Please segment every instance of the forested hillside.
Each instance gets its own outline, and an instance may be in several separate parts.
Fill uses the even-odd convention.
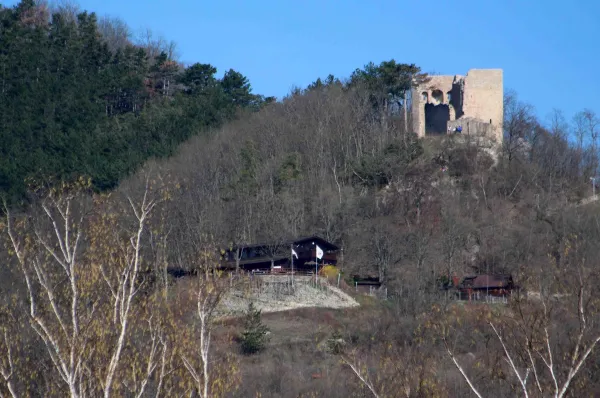
[[[96,188],[102,190],[115,187],[119,181],[149,158],[170,155],[179,144],[192,136],[233,118],[243,109],[256,110],[267,100],[253,93],[248,79],[235,70],[228,70],[219,78],[213,65],[199,63],[184,67],[173,55],[174,45],[151,37],[144,43],[134,43],[129,40],[126,27],[115,20],[103,18],[100,22],[94,13],[77,12],[72,8],[39,6],[32,0],[24,0],[13,8],[0,8],[0,141],[0,190],[18,199],[23,199],[26,179],[72,179],[80,175],[90,176]]]
[[[179,65],[168,49],[128,42],[115,21],[96,21],[94,14],[77,14],[22,2],[14,9],[1,9],[2,153],[0,176],[4,192],[28,202],[26,208],[5,204],[0,230],[0,395],[57,397],[138,396],[318,397],[597,396],[600,391],[600,312],[599,271],[600,211],[589,181],[598,171],[598,116],[586,109],[567,122],[558,110],[546,124],[513,91],[505,94],[504,143],[496,145],[481,137],[457,135],[416,138],[404,116],[412,81],[428,78],[416,65],[387,61],[365,65],[346,78],[326,77],[277,101],[253,94],[245,76],[230,70],[220,78],[209,64]],[[362,306],[339,310],[305,309],[264,316],[249,310],[247,322],[218,314],[216,309],[233,290],[239,300],[257,279],[218,271],[221,249],[235,245],[269,241],[273,250],[288,253],[289,238],[316,234],[340,246],[340,286]],[[506,304],[457,302],[447,293],[452,278],[475,274],[511,274],[520,289]],[[388,292],[386,301],[361,296],[348,286],[354,275],[377,277]],[[247,351],[248,335],[260,342]]]
[[[359,69],[344,82],[329,76],[245,119],[227,124],[214,137],[191,139],[175,157],[154,166],[157,173],[168,175],[180,184],[166,212],[174,226],[169,232],[175,242],[190,242],[190,237],[207,233],[220,245],[260,242],[283,242],[290,237],[317,234],[343,247],[342,276],[350,284],[354,275],[378,277],[389,293],[386,308],[326,318],[305,329],[307,334],[323,340],[317,329],[327,327],[334,339],[346,342],[342,357],[365,381],[330,363],[328,357],[294,345],[288,350],[279,346],[261,357],[261,371],[246,362],[241,397],[261,391],[276,396],[296,396],[318,390],[317,396],[348,396],[359,391],[390,397],[405,396],[467,396],[473,392],[456,368],[460,366],[481,396],[511,396],[523,390],[518,377],[531,373],[524,388],[531,396],[596,394],[599,390],[597,344],[600,340],[599,262],[600,218],[597,202],[579,205],[592,195],[590,180],[598,171],[597,116],[585,109],[570,124],[557,110],[548,125],[537,119],[531,106],[520,102],[514,92],[505,93],[505,142],[495,152],[486,140],[461,136],[431,137],[420,140],[405,129],[401,99],[419,68],[390,61]],[[476,274],[511,274],[524,295],[506,307],[485,306],[465,308],[448,303],[445,289],[453,278]],[[296,369],[314,369],[313,354],[322,359],[332,378],[324,384],[304,383]],[[173,247],[176,254],[188,250],[187,244]],[[505,360],[508,356],[517,363],[515,372]],[[299,366],[286,369],[287,360]],[[358,382],[354,387],[346,384],[349,379]],[[193,263],[179,262],[185,268]]]

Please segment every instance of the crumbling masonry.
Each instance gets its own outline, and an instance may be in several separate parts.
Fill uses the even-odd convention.
[[[464,76],[430,76],[430,80],[412,90],[412,118],[413,128],[419,137],[429,135],[448,134],[458,132],[464,134],[484,136],[501,144],[503,135],[503,71],[499,69],[472,69]]]

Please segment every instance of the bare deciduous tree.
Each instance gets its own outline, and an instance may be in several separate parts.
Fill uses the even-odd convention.
[[[550,283],[540,281],[541,288],[538,299],[518,298],[514,304],[512,311],[505,316],[488,317],[487,323],[500,345],[504,357],[524,396],[551,396],[561,398],[573,393],[573,382],[591,356],[600,339],[600,326],[597,321],[600,310],[596,288],[597,276],[590,266],[586,264],[586,256],[580,240],[576,237],[569,237],[563,244],[563,268],[557,270]],[[473,392],[479,397],[483,396],[466,370],[458,361],[444,335],[447,353]]]
[[[149,216],[156,203],[147,185],[139,204],[131,197],[127,198],[136,225],[132,231],[120,229],[116,223],[120,215],[126,217],[128,213],[98,213],[97,210],[116,210],[101,204],[102,200],[93,203],[91,196],[85,193],[90,183],[81,179],[76,185],[65,185],[59,190],[51,188],[41,197],[35,217],[17,217],[6,207],[6,230],[27,288],[30,324],[43,343],[57,373],[72,397],[90,396],[100,389],[106,397],[110,396],[129,332],[129,325],[134,308],[134,300],[140,289],[140,275],[142,271],[142,247]],[[102,331],[111,320],[114,333],[108,336]],[[100,377],[101,385],[96,385],[95,377]],[[148,362],[155,361],[153,353]],[[106,358],[108,363],[101,363]]]
[[[235,381],[235,368],[232,362],[226,360],[218,363],[212,358],[211,353],[213,349],[211,339],[216,317],[217,307],[224,295],[231,286],[228,281],[221,278],[216,268],[216,248],[211,244],[205,244],[197,254],[186,259],[197,262],[194,268],[199,270],[199,274],[194,291],[196,309],[195,314],[198,320],[198,326],[197,333],[187,337],[188,342],[196,346],[196,350],[181,352],[181,358],[185,368],[193,380],[197,394],[203,398],[217,396],[230,387]],[[193,337],[197,335],[198,341]]]
[[[42,340],[60,378],[66,385],[71,396],[78,397],[83,394],[83,365],[89,336],[85,332],[85,326],[92,322],[96,306],[94,302],[84,303],[81,281],[87,277],[82,273],[80,258],[84,229],[84,221],[89,211],[89,200],[68,192],[68,188],[63,193],[51,189],[48,195],[41,200],[37,217],[15,220],[9,208],[5,204],[6,220],[6,230],[26,284],[29,304],[30,325]],[[66,281],[66,285],[58,283],[62,280]],[[81,185],[77,189],[86,184],[81,181]],[[69,287],[63,290],[64,285]]]
[[[125,22],[119,18],[105,16],[98,21],[98,30],[108,45],[110,50],[114,51],[125,48],[127,46],[132,44],[131,42],[132,34],[129,28]]]
[[[509,163],[518,152],[528,144],[531,144],[535,139],[534,129],[536,122],[532,106],[519,101],[515,92],[507,92],[504,98],[504,149]]]
[[[114,250],[106,265],[101,265],[102,276],[111,293],[111,305],[113,312],[112,322],[118,335],[106,373],[104,384],[104,396],[108,398],[111,394],[111,389],[120,360],[128,331],[128,326],[132,312],[133,301],[140,289],[139,277],[141,272],[143,238],[146,230],[150,215],[156,204],[156,199],[152,195],[149,185],[150,181],[146,178],[146,185],[141,199],[137,201],[130,196],[126,199],[135,218],[133,231],[124,239],[114,236]],[[114,218],[108,220],[107,228],[116,225],[112,225]],[[97,250],[106,250],[106,247],[98,247]]]
[[[15,357],[13,344],[13,340],[9,336],[9,331],[6,325],[0,326],[1,337],[0,335],[0,375],[11,397],[16,398],[19,396],[16,390],[14,381],[15,377]]]

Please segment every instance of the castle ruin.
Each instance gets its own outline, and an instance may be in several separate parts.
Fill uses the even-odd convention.
[[[501,144],[503,135],[503,71],[499,69],[471,69],[465,76],[457,75],[453,76],[441,75],[429,77],[428,81],[412,89],[412,115],[413,129],[419,137],[460,132],[464,134],[485,136]]]

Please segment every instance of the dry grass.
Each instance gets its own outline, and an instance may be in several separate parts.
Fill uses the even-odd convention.
[[[228,315],[238,315],[247,309],[249,302],[254,302],[255,306],[264,313],[293,310],[299,308],[314,307],[331,308],[336,309],[358,307],[359,303],[349,295],[341,290],[322,281],[316,285],[311,277],[305,276],[295,276],[293,285],[290,276],[278,276],[271,275],[257,277],[253,280],[244,283],[227,294],[222,301],[218,312]]]
[[[360,307],[337,309],[307,307],[293,310],[265,313],[262,317],[262,321],[270,329],[270,340],[264,351],[252,356],[238,355],[242,380],[239,389],[227,396],[236,397],[255,397],[259,391],[263,397],[350,397],[361,388],[355,381],[352,374],[340,363],[340,358],[326,351],[325,342],[335,330],[345,329],[349,323],[362,316],[367,309]],[[241,318],[233,318],[221,324],[215,334],[239,334],[243,328]]]

